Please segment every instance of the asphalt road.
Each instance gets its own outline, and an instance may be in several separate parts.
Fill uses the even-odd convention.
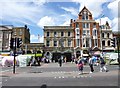
[[[34,88],[34,86],[35,86],[39,87],[43,85],[46,86],[73,86],[71,87],[78,86],[118,86],[118,77],[119,67],[115,65],[108,65],[107,67],[109,70],[109,72],[99,72],[99,66],[94,66],[95,72],[91,74],[89,73],[90,69],[88,65],[84,66],[84,74],[80,75],[78,74],[79,72],[76,65],[73,63],[67,63],[62,65],[64,66],[60,67],[57,63],[52,63],[48,64],[45,64],[39,67],[21,67],[23,68],[17,67],[16,70],[16,74],[12,74],[12,70],[9,70],[13,68],[9,67],[11,68],[3,68],[3,71],[7,70],[6,69],[10,71],[2,72],[2,86],[32,86]],[[44,88],[46,88],[45,86]]]

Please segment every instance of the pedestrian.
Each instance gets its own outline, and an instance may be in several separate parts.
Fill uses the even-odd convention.
[[[78,62],[77,66],[78,64],[78,68],[80,72],[79,74],[83,74],[83,62],[81,58],[79,58]]]
[[[62,65],[62,59],[60,58],[59,57],[58,61],[60,68]]]
[[[75,57],[76,56],[72,55],[71,62],[72,64],[74,61]]]
[[[93,66],[94,62],[91,56],[89,58],[89,63],[90,69],[90,73],[94,72],[94,70]]]
[[[30,62],[30,66],[32,66],[36,64],[36,61],[34,57],[32,55]]]
[[[64,63],[67,63],[67,59],[68,58],[64,57]]]
[[[103,57],[100,57],[100,72],[104,72],[102,71],[108,72],[107,68],[106,67],[106,63]]]

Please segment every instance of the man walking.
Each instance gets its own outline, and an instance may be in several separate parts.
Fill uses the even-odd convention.
[[[58,61],[60,68],[62,65],[62,58],[59,58]]]
[[[107,73],[108,71],[106,67],[106,63],[103,57],[100,57],[100,72],[106,71]]]
[[[92,57],[90,55],[89,59],[89,63],[90,69],[90,73],[94,72],[93,64],[94,64]]]

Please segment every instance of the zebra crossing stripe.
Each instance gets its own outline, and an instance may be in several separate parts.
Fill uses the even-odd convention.
[[[82,76],[73,76],[69,77],[65,76],[67,77],[63,76],[53,77],[56,79],[57,78],[61,79],[62,77],[62,79],[69,78],[82,78],[93,77],[91,76],[84,76],[80,75]]]

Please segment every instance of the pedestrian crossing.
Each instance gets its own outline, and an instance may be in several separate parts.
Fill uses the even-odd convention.
[[[48,71],[51,73],[79,73],[79,71]],[[41,71],[44,72],[49,72],[47,71]]]
[[[89,75],[91,76],[81,75],[77,75],[79,76],[55,76],[54,79],[65,79],[70,78],[74,79],[79,78],[91,78],[93,76]]]

